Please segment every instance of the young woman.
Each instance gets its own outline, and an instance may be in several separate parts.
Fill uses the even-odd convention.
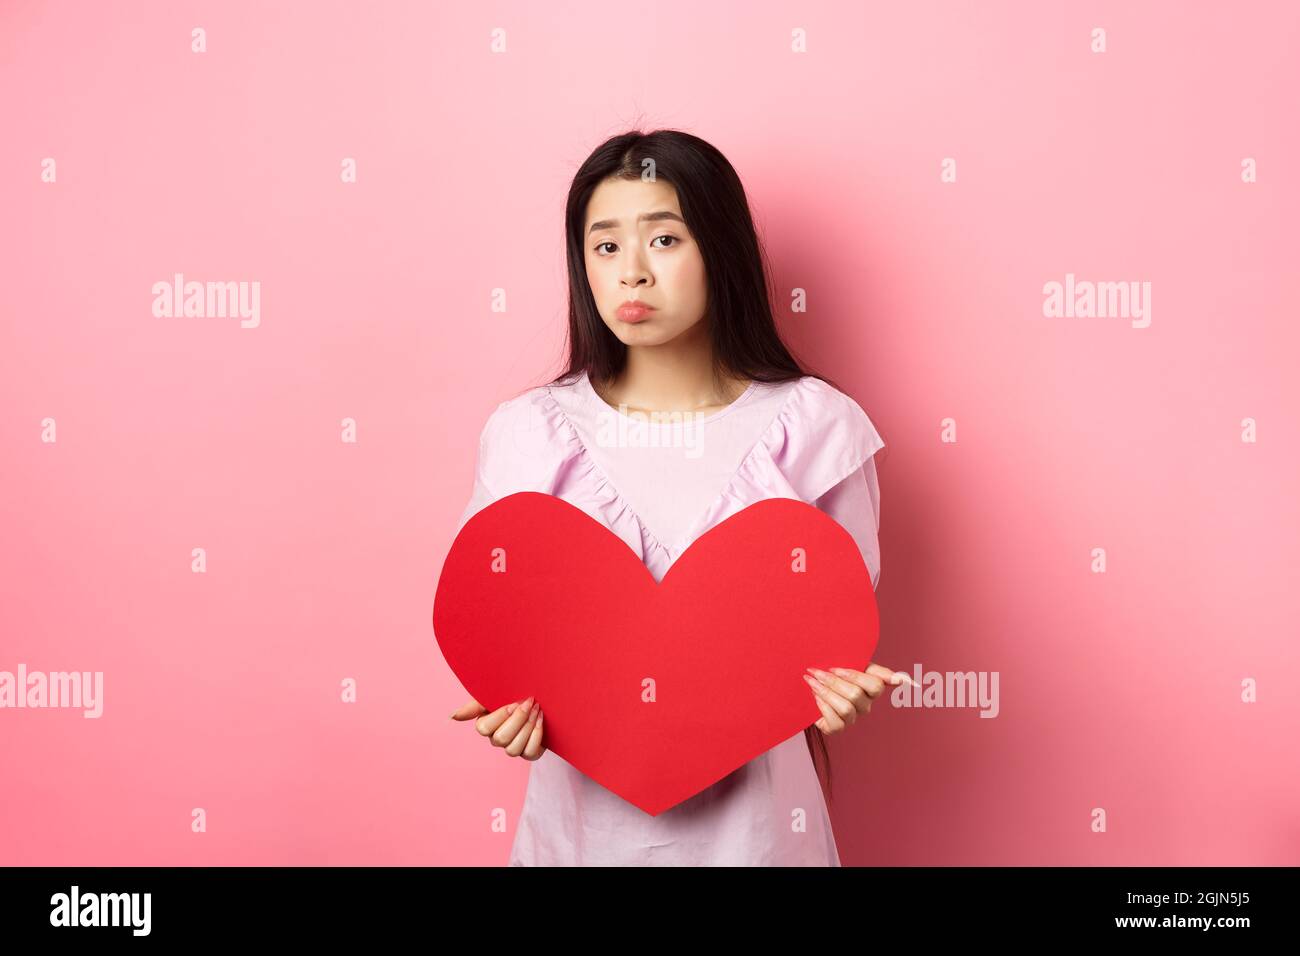
[[[804,500],[832,516],[856,538],[875,586],[879,575],[879,493],[874,455],[885,443],[855,401],[798,364],[778,337],[769,299],[767,274],[742,184],[726,157],[705,141],[680,131],[628,132],[605,142],[584,162],[571,185],[566,208],[569,284],[568,366],[559,377],[500,404],[482,430],[474,492],[460,524],[499,498],[525,489],[560,496],[603,523],[639,555],[657,582],[697,537],[750,504],[773,496]],[[489,713],[474,699],[454,712],[510,755],[533,761],[509,863],[521,865],[840,865],[813,757],[815,737],[829,771],[825,744],[810,726],[669,811],[652,817],[590,779],[544,746],[544,702],[529,698]],[[814,725],[822,735],[838,733],[868,711],[887,683],[907,678],[873,663],[864,672],[841,668],[804,674],[823,716]]]

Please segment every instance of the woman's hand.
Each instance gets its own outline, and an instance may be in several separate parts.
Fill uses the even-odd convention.
[[[543,719],[541,711],[532,696],[521,703],[517,702],[508,704],[489,714],[480,703],[472,699],[451,714],[451,719],[464,720],[476,718],[475,727],[481,735],[489,736],[494,747],[503,747],[508,755],[513,757],[522,756],[527,760],[536,761],[545,750],[543,743]]]
[[[886,681],[893,686],[904,682],[915,683],[904,673],[894,671],[872,662],[864,672],[843,668],[833,668],[828,672],[810,667],[804,676],[813,689],[816,702],[824,715],[814,724],[826,735],[837,733],[854,723],[859,715],[869,713],[873,701],[883,692]]]

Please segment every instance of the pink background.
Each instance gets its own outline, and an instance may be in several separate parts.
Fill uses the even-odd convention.
[[[876,709],[831,745],[836,777],[831,813],[845,864],[1300,864],[1296,595],[1300,564],[1295,307],[1300,6],[1277,2],[1239,11],[1211,3],[608,4],[254,3],[7,3],[0,7],[0,203],[4,224],[0,669],[104,671],[104,717],[66,710],[0,710],[0,862],[7,864],[502,864],[527,772],[447,714],[467,697],[437,652],[429,621],[436,577],[470,490],[477,433],[496,404],[558,368],[565,312],[561,205],[576,164],[603,138],[632,126],[685,128],[715,143],[742,173],[774,265],[782,330],[797,353],[866,407],[890,446],[882,460],[881,662],[900,669],[999,671],[1002,711]],[[192,279],[261,282],[261,321],[153,317],[151,285],[177,271]],[[1152,323],[1042,316],[1044,282],[1080,279],[1152,282]],[[790,314],[794,288],[808,290],[809,312]],[[207,29],[207,53],[190,52],[192,27]],[[1092,548],[1107,549],[1108,573],[1091,573]],[[207,574],[190,572],[193,547],[207,549]],[[1089,51],[1095,26],[1107,29],[1108,53]],[[358,183],[340,182],[343,158],[357,159]],[[1258,161],[1258,183],[1241,182],[1242,158]],[[790,52],[792,29],[807,30],[808,53]],[[358,681],[358,703],[339,701],[344,678]],[[1240,441],[1244,417],[1258,421],[1258,443]],[[207,833],[190,832],[192,808],[206,809]],[[1090,831],[1092,808],[1107,810],[1107,833]],[[957,161],[957,183],[939,181],[944,157]],[[506,30],[507,53],[491,53],[492,28]],[[1258,703],[1240,701],[1244,678],[1258,682]],[[57,184],[39,180],[44,158],[57,161]],[[57,420],[57,444],[40,441],[45,417]],[[490,311],[494,288],[507,290],[508,312]],[[940,441],[946,418],[957,421],[958,442]],[[339,439],[350,416],[359,442]]]

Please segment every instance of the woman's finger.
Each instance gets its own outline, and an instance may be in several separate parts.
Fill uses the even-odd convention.
[[[831,668],[833,673],[860,686],[873,700],[881,695],[887,687],[885,681],[869,672],[859,671],[843,668]]]
[[[543,745],[544,730],[543,726],[544,714],[539,708],[537,720],[529,737],[527,745],[522,754],[523,758],[527,760],[537,760],[545,749]]]
[[[810,674],[804,674],[805,678],[813,689],[815,694],[820,695],[840,717],[846,723],[851,724],[856,720],[857,710],[853,703],[831,689]],[[859,694],[864,693],[858,687]]]
[[[491,736],[509,716],[514,707],[513,703],[481,716],[475,722],[475,730],[483,736]]]
[[[883,692],[885,686],[880,679],[864,672],[843,668],[832,668],[832,674],[812,668],[813,673],[826,685],[854,703],[859,712],[865,712],[867,708],[860,702],[859,695],[864,695],[869,701],[873,700]]]
[[[450,719],[459,720],[466,720],[483,714],[486,710],[478,701],[471,698],[471,699],[451,713]]]
[[[505,749],[510,756],[519,756],[524,750],[532,736],[537,718],[539,714],[539,705],[535,700],[526,715],[525,722]]]
[[[528,719],[535,699],[531,696],[515,707],[512,711],[491,736],[491,740],[494,746],[505,747],[509,746]]]
[[[475,722],[475,728],[481,735],[488,736],[492,735],[513,712],[518,706],[518,702],[513,702],[481,717]]]
[[[916,681],[903,671],[895,671],[875,663],[870,663],[865,672],[879,677],[888,684],[895,685],[906,683],[917,687]]]
[[[845,728],[845,723],[825,701],[815,695],[815,701],[824,716],[815,723],[823,733],[828,735],[841,731]]]

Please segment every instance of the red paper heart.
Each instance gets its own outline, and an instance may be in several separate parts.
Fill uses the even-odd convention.
[[[687,799],[822,717],[804,673],[807,667],[866,669],[878,640],[878,615],[869,573],[853,537],[829,516],[805,502],[777,497],[752,504],[700,536],[673,564],[659,584],[627,544],[582,510],[555,496],[521,491],[478,511],[461,529],[446,558],[436,591],[433,620],[436,639],[451,669],[474,698],[490,711],[534,695],[544,711],[544,745],[584,774],[653,816]],[[798,571],[796,548],[803,549],[805,570]],[[653,681],[653,700],[645,700],[647,681]]]

